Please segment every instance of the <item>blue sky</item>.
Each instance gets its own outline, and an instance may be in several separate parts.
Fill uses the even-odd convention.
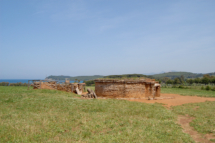
[[[162,71],[185,71],[199,73],[215,72],[215,0],[209,0],[131,0],[48,0],[0,0],[0,79],[23,79],[44,78],[49,75],[68,75],[72,76],[85,75],[101,75],[124,74],[141,73],[139,74],[152,73],[158,73]]]

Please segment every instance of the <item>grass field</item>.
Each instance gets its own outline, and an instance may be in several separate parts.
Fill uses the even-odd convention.
[[[29,90],[25,87],[0,87],[0,142],[70,142],[158,142],[193,142],[193,141],[188,134],[183,133],[181,127],[175,123],[178,115],[159,104],[150,104],[133,102],[121,100],[107,99],[109,100],[97,99],[84,99],[76,98],[79,96],[70,93],[52,90]]]
[[[173,88],[161,88],[161,93],[170,93],[175,94],[186,95],[193,96],[208,97],[215,97],[215,91],[200,90],[196,89],[189,89]]]
[[[215,107],[215,102],[205,102],[203,103],[185,104],[181,106],[177,106],[173,107],[173,112],[175,112],[177,114],[186,115],[190,115],[188,116],[194,117],[194,118],[190,124],[194,129],[200,133],[207,134],[209,134],[214,138],[210,139],[210,141],[215,142],[215,113],[214,115]]]
[[[25,87],[6,87],[0,86],[0,142],[73,142],[180,142],[194,142],[188,134],[183,133],[182,128],[176,123],[177,117],[179,114],[185,115],[187,114],[195,118],[190,124],[199,132],[205,134],[215,134],[215,114],[213,114],[215,110],[215,102],[209,102],[189,104],[185,104],[181,106],[176,106],[169,110],[165,108],[160,104],[150,104],[110,99],[81,99],[80,96],[71,93],[53,90],[29,90]],[[209,91],[190,89],[168,88],[162,88],[162,93],[172,93],[188,95],[195,95],[209,97],[215,97],[213,91]],[[86,87],[89,88],[94,89],[94,87]]]
[[[177,113],[178,114],[184,115],[188,115],[192,117],[196,117],[195,118],[191,123],[191,127],[192,125],[198,132],[206,134],[209,133],[213,133],[215,138],[215,113],[214,115],[215,107],[215,102],[205,102],[203,103],[197,103],[189,104],[185,104],[181,106],[177,106],[173,107],[173,112]]]

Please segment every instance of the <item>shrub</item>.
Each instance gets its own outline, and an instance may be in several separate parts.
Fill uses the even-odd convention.
[[[202,86],[201,89],[202,90],[206,89]]]
[[[23,83],[19,82],[20,83],[10,83],[10,86],[28,86],[28,84],[27,83]]]
[[[177,88],[184,88],[183,85],[181,85]]]
[[[206,86],[205,90],[211,90],[211,87],[210,86]]]
[[[215,87],[214,87],[210,89],[213,91],[215,91]]]
[[[94,80],[90,80],[89,81],[85,81],[83,82],[87,85],[85,86],[91,86],[95,85],[95,84]]]
[[[2,82],[1,81],[0,86],[9,86],[9,82]]]
[[[172,88],[177,88],[177,86],[175,85],[173,85]]]

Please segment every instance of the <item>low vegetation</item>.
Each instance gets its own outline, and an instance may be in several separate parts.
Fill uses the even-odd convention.
[[[198,89],[194,89],[190,88],[192,89],[187,88],[189,89],[179,88],[162,88],[161,91],[161,93],[178,94],[186,96],[186,95],[193,96],[208,97],[215,97],[215,92],[210,90],[210,91]]]
[[[184,133],[179,125],[176,123],[177,115],[170,110],[168,110],[160,104],[150,104],[133,102],[121,100],[107,99],[109,100],[97,99],[82,99],[78,96],[71,93],[54,90],[29,90],[25,87],[20,87],[0,86],[0,142],[61,142],[193,142],[189,135]]]
[[[169,72],[165,73],[152,75],[152,78],[159,78],[159,79],[167,77],[167,78],[171,79],[175,79],[175,78],[183,76],[185,79],[200,78],[201,78],[206,74],[198,73],[184,72]],[[210,72],[212,73],[206,73],[211,76],[215,76],[215,72]]]
[[[146,75],[140,74],[125,74],[123,75],[113,75],[105,76],[104,78],[114,79],[118,79],[131,78],[135,78],[148,77]]]
[[[29,84],[20,82],[16,83],[12,83],[6,82],[2,82],[1,81],[0,86],[29,86],[27,85]]]
[[[206,134],[211,134],[211,137],[212,135],[214,139],[213,139],[210,141],[215,141],[215,114],[214,115],[215,107],[215,102],[205,102],[203,103],[199,103],[185,104],[181,106],[177,106],[173,107],[173,112],[174,112],[178,114],[184,115],[188,115],[192,117],[196,117],[194,119],[190,124],[192,126],[193,126],[195,130],[201,133]]]

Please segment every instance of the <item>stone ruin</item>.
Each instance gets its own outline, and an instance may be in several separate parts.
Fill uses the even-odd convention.
[[[33,88],[36,89],[51,89],[64,91],[76,93],[76,94],[80,95],[85,98],[95,98],[99,97],[106,98],[117,98],[124,99],[122,98],[129,99],[147,99],[151,100],[160,98],[160,89],[161,85],[156,81],[153,79],[140,79],[136,80],[132,79],[125,79],[121,80],[111,79],[96,79],[95,82],[95,93],[92,89],[87,89],[88,94],[84,94],[85,88],[85,83],[70,83],[67,79],[66,82],[61,84],[56,82],[57,81],[43,81],[39,80],[37,81],[33,81]]]
[[[85,83],[71,83],[67,80],[66,79],[65,83],[59,83],[56,81],[51,81],[39,80],[35,81],[37,80],[33,81],[33,89],[48,89],[59,90],[68,92],[72,92],[78,94],[78,95],[82,95],[82,94],[85,90]]]
[[[94,91],[88,88],[87,91],[88,93],[87,94],[83,94],[82,97],[87,98],[97,98],[97,96]]]
[[[98,79],[93,81],[95,81],[95,92],[98,97],[113,98],[130,98],[147,99],[152,100],[160,97],[160,86],[159,82],[158,82],[153,79],[141,79],[137,80],[129,79],[120,80],[112,79]]]

